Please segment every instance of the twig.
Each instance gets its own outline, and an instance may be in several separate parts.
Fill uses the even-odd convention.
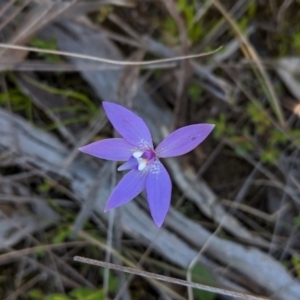
[[[115,249],[111,247],[110,249],[107,245],[107,244],[94,238],[87,233],[83,231],[79,231],[78,235],[85,240],[95,245],[101,249],[102,250],[106,251],[110,251],[114,258],[116,258],[123,262],[125,264],[134,268],[135,266],[134,270],[138,268],[135,268],[136,264],[128,259],[121,254]],[[175,299],[183,300],[185,299],[172,289],[168,287],[168,286],[156,281],[151,278],[148,278],[148,280],[154,287],[163,289],[165,291],[171,296]]]
[[[108,248],[106,251],[105,256],[105,261],[108,262],[111,260],[111,251],[108,250],[111,249],[113,245],[113,234],[114,226],[115,214],[115,210],[109,212],[107,234],[106,241]],[[104,299],[107,299],[107,297],[109,289],[109,278],[110,276],[109,269],[105,269],[104,271],[103,286]],[[111,164],[110,162],[112,180],[111,178],[111,190],[116,184],[116,162],[112,162]]]
[[[1,30],[10,22],[15,19],[18,14],[27,6],[30,4],[31,0],[28,0],[25,2],[9,16],[0,26],[0,30]]]
[[[73,64],[65,62],[63,63],[52,63],[44,62],[36,60],[26,60],[17,64],[13,61],[0,59],[0,71],[8,70],[19,71],[32,71],[55,72],[59,71],[68,72],[72,72],[80,70],[96,71],[117,70],[121,70],[124,68],[121,66],[116,66],[101,64],[82,63],[75,66]],[[178,67],[178,64],[175,62],[168,62],[170,63],[160,64],[156,65],[156,64],[145,66],[142,67],[142,69],[147,70],[154,70],[158,68],[161,69],[166,69]]]
[[[66,242],[55,244],[41,244],[37,246],[32,247],[18,250],[13,250],[7,253],[1,254],[0,257],[0,266],[7,264],[17,259],[22,258],[38,251],[39,250],[53,250],[62,248],[80,246],[84,246],[88,245],[89,242],[85,241],[76,241],[72,242]]]
[[[101,261],[91,259],[78,256],[74,256],[74,261],[76,261],[93,265],[107,268],[132,274],[134,274],[154,279],[168,282],[185,286],[190,286],[197,289],[208,291],[224,295],[235,297],[241,297],[245,299],[262,300],[269,299],[269,298],[258,296],[251,295],[233,291],[229,291],[221,288],[212,287],[179,279],[165,276],[133,268],[126,267]]]
[[[187,55],[185,56],[179,56],[171,58],[160,59],[147,61],[120,61],[101,58],[93,56],[86,55],[75,53],[61,51],[55,50],[41,49],[39,48],[22,46],[7,44],[0,43],[0,48],[10,49],[35,52],[51,54],[58,55],[73,57],[90,60],[116,65],[131,66],[135,66],[139,65],[141,66],[145,65],[149,65],[157,63],[163,63],[175,61],[182,60],[197,58],[206,56],[211,55],[221,50],[222,46],[212,51],[204,53]]]

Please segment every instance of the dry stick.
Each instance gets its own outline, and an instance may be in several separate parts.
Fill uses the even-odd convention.
[[[80,70],[89,71],[121,70],[124,68],[121,66],[112,66],[96,64],[85,63],[79,64],[75,66],[70,63],[50,63],[39,61],[30,60],[25,60],[21,62],[16,65],[13,61],[5,60],[6,61],[0,60],[0,71],[6,70],[21,71],[34,71],[53,72],[54,71],[72,72]],[[147,66],[143,66],[142,69],[146,70],[165,69],[174,68],[179,65],[175,62],[171,62],[162,64],[155,65],[157,64]]]
[[[14,250],[0,255],[0,266],[6,264],[11,261],[13,261],[16,259],[23,258],[28,255],[35,253],[39,250],[45,249],[46,250],[50,250],[59,249],[63,247],[85,246],[89,244],[89,242],[83,241],[77,241],[73,242],[66,242],[55,244],[43,244],[36,246],[19,250]]]
[[[101,249],[106,251],[110,251],[114,257],[119,259],[126,264],[132,267],[136,266],[134,263],[122,255],[116,250],[113,248],[108,248],[108,246],[100,241],[99,241],[92,237],[88,234],[83,231],[79,231],[78,235],[85,240],[97,246]],[[162,288],[175,299],[185,300],[183,299],[185,299],[172,289],[166,285],[165,285],[150,278],[147,278],[149,282],[156,287],[158,286],[158,287]]]
[[[48,4],[48,5],[51,4],[50,9],[45,12],[45,17],[41,19],[41,17],[39,17],[35,23],[36,24],[33,24],[29,30],[27,28],[27,37],[35,33],[36,32],[45,25],[51,21],[55,19],[60,15],[66,11],[79,1],[77,0],[70,0],[70,2],[64,2],[61,8],[57,10],[55,10],[51,15],[51,9],[56,5],[55,1],[51,2],[51,0]],[[41,21],[41,22],[38,21],[42,20]],[[31,32],[30,30],[31,28]]]
[[[275,215],[271,215],[263,212],[255,208],[254,208],[242,203],[236,203],[231,200],[225,199],[223,199],[219,202],[222,204],[227,207],[234,207],[238,210],[245,212],[270,223],[272,223],[275,221],[276,217]],[[254,181],[252,182],[256,183],[259,181]]]
[[[199,54],[195,54],[183,56],[179,56],[172,58],[161,59],[146,61],[120,61],[101,58],[93,56],[85,55],[77,53],[53,50],[41,49],[39,48],[22,46],[7,44],[0,43],[0,48],[19,50],[50,54],[66,56],[79,58],[84,59],[101,62],[109,64],[127,66],[139,66],[155,64],[160,63],[170,62],[178,60],[182,60],[202,57],[214,54],[215,53],[222,49],[222,46],[212,51],[204,53]]]
[[[150,278],[176,284],[186,286],[190,286],[194,288],[207,291],[212,292],[219,294],[235,297],[241,297],[245,299],[262,300],[270,299],[269,298],[241,293],[241,292],[230,291],[220,288],[212,287],[179,279],[165,276],[145,271],[133,268],[127,267],[122,266],[101,261],[91,259],[78,256],[74,256],[74,261],[85,263],[92,265],[98,266],[115,270]]]
[[[114,221],[115,217],[115,210],[111,210],[113,211],[109,211],[108,222],[107,236],[106,239],[107,245],[109,249],[112,248],[113,240]],[[107,299],[107,297],[109,289],[109,278],[110,274],[109,273],[109,269],[105,269],[104,271],[103,286],[104,299]],[[112,171],[111,189],[111,191],[116,184],[116,162],[112,162],[111,167],[112,168],[111,173]],[[105,261],[109,262],[111,258],[111,253],[112,252],[107,249],[105,255]]]
[[[16,43],[22,41],[24,41],[24,38],[28,37],[30,35],[30,31],[33,32],[32,29],[38,24],[40,20],[44,20],[49,11],[51,10],[52,6],[48,6],[50,7],[43,7],[46,8],[46,9],[42,11],[39,11],[38,15],[35,11],[33,11],[38,17],[34,20],[27,20],[26,24],[27,25],[22,28],[22,31],[15,36],[14,37],[10,42],[12,43]],[[41,7],[42,6],[38,7],[40,9]]]
[[[111,13],[113,14],[109,14],[107,18],[120,28],[125,32],[132,38],[136,40],[140,40],[141,38],[137,32],[121,18],[116,15],[117,14]]]
[[[0,18],[4,15],[7,10],[14,4],[12,3],[16,0],[11,0],[3,7],[2,8],[0,11]]]
[[[18,14],[27,6],[30,4],[31,0],[28,0],[25,2],[8,17],[1,25],[0,23],[0,30],[1,30],[10,22],[15,19]]]
[[[280,7],[278,11],[277,18],[277,22],[280,23],[283,17],[286,10],[287,8],[288,10],[288,7],[292,4],[293,0],[285,0],[281,6]]]

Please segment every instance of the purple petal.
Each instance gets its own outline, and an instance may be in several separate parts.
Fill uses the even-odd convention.
[[[195,124],[197,125],[192,125],[180,128],[172,133],[158,145],[155,151],[158,157],[172,157],[182,155],[192,150],[200,144],[210,133],[213,129],[215,125],[211,124]]]
[[[136,169],[137,171],[138,167],[138,162],[136,158],[132,156],[131,156],[128,161],[123,164],[120,166],[119,166],[117,170],[120,171],[122,171],[130,169]]]
[[[158,227],[161,227],[164,221],[170,206],[171,194],[172,184],[168,173],[164,166],[157,160],[151,167],[146,181],[146,189],[148,202],[153,220]]]
[[[128,142],[140,148],[153,148],[152,139],[149,129],[143,120],[135,114],[129,110],[120,105],[110,102],[103,102],[103,106],[106,113],[115,130],[119,132],[122,137]]]
[[[132,155],[135,149],[135,147],[130,144],[123,139],[121,138],[112,138],[110,139],[106,139],[95,142],[79,148],[79,151],[89,154],[96,157],[108,160],[119,161],[124,161],[129,159]]]
[[[132,170],[124,176],[115,188],[112,193],[106,204],[104,212],[120,206],[128,202],[138,195],[145,187],[145,183],[147,176],[147,172],[143,172],[135,170]]]

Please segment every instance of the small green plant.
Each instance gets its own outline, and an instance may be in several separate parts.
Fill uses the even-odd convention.
[[[101,23],[105,21],[110,14],[114,11],[114,7],[111,5],[103,5],[105,6],[101,6],[98,12],[97,19],[98,22]]]
[[[72,117],[65,119],[60,123],[48,124],[42,128],[45,130],[52,130],[56,129],[60,126],[65,125],[69,125],[75,123],[86,122],[95,116],[96,113],[98,113],[99,109],[86,95],[77,91],[71,90],[66,90],[55,88],[37,81],[30,77],[24,75],[24,79],[31,84],[42,90],[54,95],[58,95],[63,96],[68,98],[70,105],[68,105],[63,107],[59,107],[51,109],[51,112],[56,113],[66,111],[76,113],[76,117]]]
[[[162,22],[163,34],[163,38],[164,42],[168,43],[169,45],[173,45],[178,43],[178,30],[175,22],[172,17],[168,16],[162,21],[158,21],[157,20],[158,25],[160,22]]]
[[[33,37],[29,43],[29,46],[38,48],[42,49],[53,50],[57,50],[57,41],[55,37],[53,36],[51,39],[47,40],[42,39],[37,37]],[[52,63],[57,63],[61,61],[60,57],[58,55],[54,55],[46,53],[42,53],[42,52],[37,54],[39,57],[44,58],[47,62]]]
[[[298,50],[300,50],[300,32],[296,32],[293,36],[293,46]]]
[[[281,153],[280,152],[279,150],[273,147],[272,148],[268,147],[266,147],[262,153],[261,152],[260,158],[262,162],[271,164],[275,164],[278,159],[279,158]]]
[[[70,299],[83,300],[97,300],[104,299],[104,294],[102,289],[98,290],[93,290],[89,288],[83,287],[82,287],[74,290],[69,293]]]
[[[33,107],[32,103],[28,97],[24,94],[17,88],[16,87],[12,87],[6,92],[0,93],[0,106],[7,106],[9,102],[9,104],[12,110],[12,111],[17,112],[24,113],[27,119],[31,121],[32,123],[33,117]]]
[[[64,226],[59,226],[59,230],[57,234],[53,237],[52,242],[56,244],[64,242],[67,240],[71,233],[71,230],[69,225],[67,224],[62,225]]]
[[[246,109],[251,121],[253,122],[257,133],[260,134],[261,134],[270,128],[270,121],[266,116],[262,108],[260,108],[256,105],[254,103],[250,102],[247,106],[247,108]]]
[[[178,10],[183,14],[185,20],[188,33],[188,36],[192,43],[199,41],[204,34],[203,27],[196,22],[194,20],[197,10],[197,2],[195,1],[178,0],[177,3]]]
[[[197,102],[201,96],[203,94],[204,90],[198,83],[194,82],[193,82],[189,85],[188,90],[188,94],[192,100],[193,101]]]
[[[221,139],[221,138],[230,136],[234,135],[236,131],[232,125],[230,125],[225,114],[223,113],[221,113],[217,119],[209,119],[208,122],[209,123],[215,124],[215,128],[213,132],[214,137],[217,139]]]
[[[29,291],[28,295],[30,300],[40,300],[44,299],[44,296],[42,291],[38,289],[31,289],[33,290]]]
[[[198,282],[194,279],[196,278],[200,278],[210,282],[208,283],[211,284],[211,282],[214,282],[214,278],[212,273],[206,268],[202,265],[198,264],[194,266],[194,267],[192,270],[192,281]],[[216,299],[217,295],[217,294],[210,292],[197,289],[194,289],[193,292],[194,295],[197,300],[212,300]]]
[[[242,156],[248,153],[254,149],[254,146],[252,142],[245,136],[232,136],[231,138],[230,136],[230,141],[232,141],[235,146],[235,151],[237,154]]]
[[[185,22],[188,37],[192,44],[199,41],[203,37],[205,33],[203,26],[194,20],[197,10],[197,2],[195,1],[178,0],[176,3],[178,10],[182,15]],[[168,37],[168,41],[172,43],[178,43],[179,39],[178,38],[178,31],[177,24],[171,16],[167,16],[163,21],[157,20],[158,25],[160,25],[162,21],[162,26],[164,33],[164,35]]]
[[[248,15],[250,18],[254,17],[257,11],[257,3],[256,1],[252,1],[252,2],[249,6],[248,11]]]
[[[242,32],[246,32],[247,27],[249,22],[249,18],[247,16],[242,18],[238,21],[237,25],[238,24]]]
[[[293,255],[292,258],[292,263],[294,267],[297,277],[300,278],[300,260],[297,256]]]
[[[47,296],[45,296],[47,297],[43,299],[47,300],[71,300],[73,299],[65,295],[61,294],[52,294]]]
[[[297,217],[295,218],[294,219],[295,226],[296,224],[299,228],[300,226],[300,217]]]

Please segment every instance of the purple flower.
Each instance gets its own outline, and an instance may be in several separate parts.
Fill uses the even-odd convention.
[[[197,124],[183,127],[173,132],[166,138],[154,149],[151,134],[147,126],[142,119],[129,110],[117,104],[109,102],[103,102],[103,106],[108,118],[116,130],[124,138],[111,138],[92,143],[79,149],[80,151],[102,159],[117,161],[127,161],[118,168],[119,171],[130,170],[121,180],[115,188],[109,198],[105,207],[105,211],[118,207],[130,201],[139,194],[146,188],[148,202],[153,220],[158,227],[161,227],[164,221],[170,205],[172,184],[169,175],[167,171],[158,158],[174,157],[182,155],[192,150],[200,144],[209,134],[214,128],[214,124]]]

